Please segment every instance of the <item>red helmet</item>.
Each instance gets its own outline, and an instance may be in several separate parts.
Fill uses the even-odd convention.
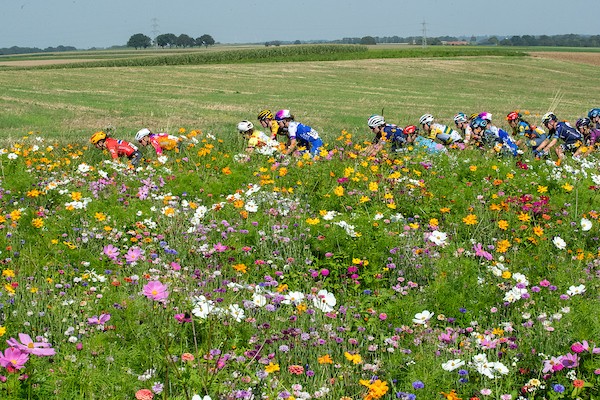
[[[508,114],[506,118],[508,121],[512,121],[517,120],[521,117],[520,113],[513,111]]]
[[[413,133],[417,132],[417,127],[414,125],[408,125],[410,126],[406,126],[403,131],[405,134],[410,135],[415,134]]]

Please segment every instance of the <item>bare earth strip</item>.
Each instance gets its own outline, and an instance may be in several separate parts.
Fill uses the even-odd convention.
[[[532,57],[549,58],[557,60],[587,64],[596,66],[600,66],[600,53],[596,52],[585,53],[575,52],[531,52],[530,54]]]
[[[12,61],[0,62],[0,66],[14,66],[18,67],[25,66],[38,66],[60,64],[77,63],[81,62],[85,62],[98,61],[95,59],[44,59],[42,60],[32,60]]]

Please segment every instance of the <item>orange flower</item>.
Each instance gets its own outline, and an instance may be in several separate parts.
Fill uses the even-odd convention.
[[[232,172],[230,168],[228,167],[226,167],[222,169],[222,173],[226,175],[230,175]]]
[[[477,216],[473,214],[470,214],[468,215],[462,219],[465,224],[468,225],[473,225],[477,224]]]
[[[318,357],[318,363],[321,364],[333,364],[333,361],[329,354],[327,354],[320,357]]]
[[[584,387],[585,383],[585,381],[580,379],[577,379],[573,381],[573,386],[577,388],[581,388]]]
[[[449,393],[441,392],[442,395],[448,400],[462,400],[461,397],[460,399],[454,389]]]

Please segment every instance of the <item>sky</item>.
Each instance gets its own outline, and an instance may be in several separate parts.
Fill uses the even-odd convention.
[[[219,43],[251,43],[278,40],[288,41],[333,40],[348,37],[379,36],[422,36],[424,22],[427,36],[473,36],[554,35],[571,33],[589,35],[600,35],[600,20],[597,12],[598,0],[338,0],[55,0],[0,0],[0,48],[16,46],[45,48],[62,45],[85,49],[124,45],[133,34],[142,33],[152,38],[157,34],[172,33],[176,35],[184,33],[194,38],[208,33]]]

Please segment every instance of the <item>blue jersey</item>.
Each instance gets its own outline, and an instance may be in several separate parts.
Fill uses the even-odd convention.
[[[527,121],[520,120],[517,126],[513,129],[513,133],[518,135],[527,137],[529,139],[533,139],[546,138],[545,132],[541,128],[530,125]]]
[[[512,138],[509,133],[495,126],[490,126],[484,133],[482,139],[482,145],[484,146],[493,148],[496,152],[501,153],[509,153],[515,156],[517,155],[518,147]]]
[[[313,156],[317,155],[320,149],[324,145],[317,131],[311,127],[294,121],[290,121],[288,128],[288,135],[291,140],[297,140],[300,146],[306,147],[310,152]]]
[[[406,142],[406,136],[403,132],[403,129],[395,125],[391,124],[387,124],[382,128],[381,128],[380,132],[376,134],[374,141],[375,144],[382,140],[389,142],[395,143],[402,144]]]
[[[558,122],[555,129],[550,131],[551,139],[560,139],[564,141],[568,145],[574,144],[583,140],[582,134],[578,132],[575,128],[571,127],[568,123],[562,122]]]

